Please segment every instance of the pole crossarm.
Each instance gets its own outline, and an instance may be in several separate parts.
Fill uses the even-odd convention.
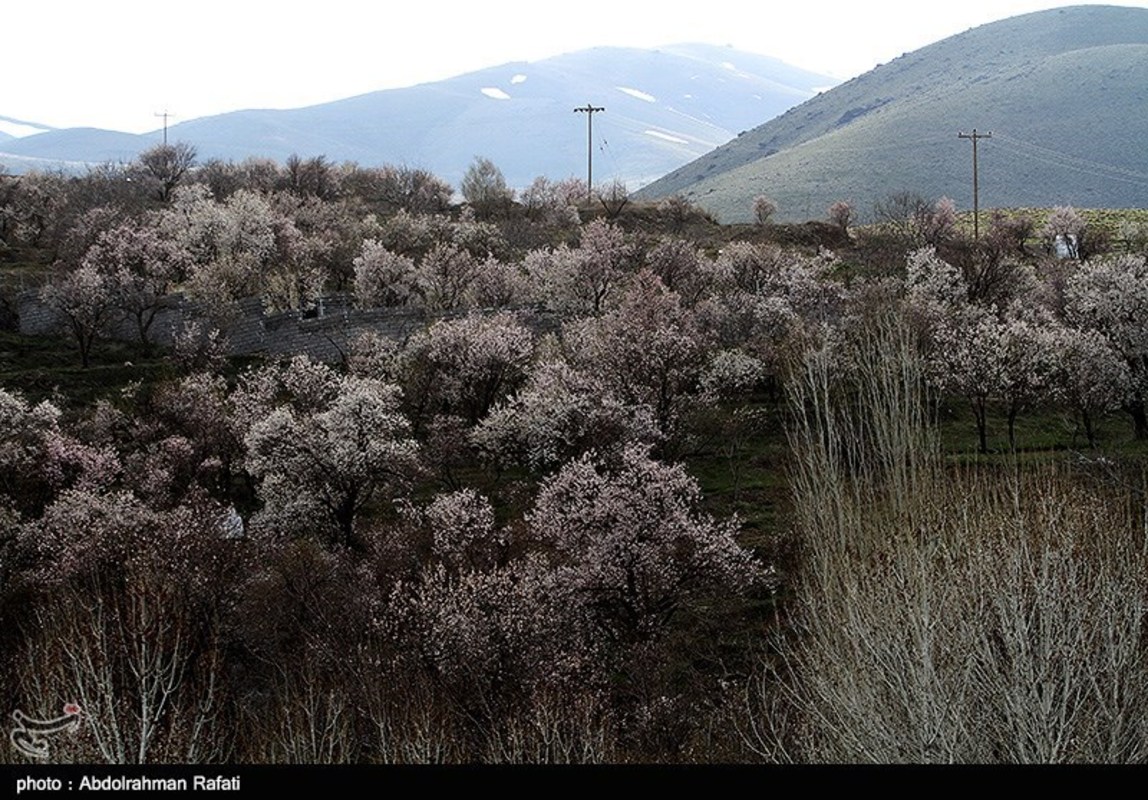
[[[587,147],[587,170],[588,202],[592,202],[592,148],[593,143],[592,128],[592,120],[595,113],[606,111],[605,107],[598,107],[589,103],[583,107],[578,107],[574,109],[574,113],[586,113],[588,122]]]

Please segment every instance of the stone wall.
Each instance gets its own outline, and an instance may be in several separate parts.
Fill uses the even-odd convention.
[[[472,312],[464,311],[430,314],[418,309],[397,308],[355,309],[351,294],[339,294],[320,298],[317,308],[304,312],[295,311],[266,313],[257,297],[238,302],[237,310],[222,327],[228,339],[231,355],[253,355],[278,356],[304,354],[325,362],[340,361],[354,338],[363,332],[370,331],[401,341],[439,319],[460,317]],[[168,346],[184,326],[203,317],[201,311],[184,295],[171,295],[148,330],[149,341]],[[66,321],[42,302],[36,291],[27,291],[16,297],[20,333],[28,335],[48,335],[66,331]],[[536,308],[516,309],[526,325],[539,333],[558,328],[557,318]],[[120,318],[109,325],[105,337],[127,341],[139,340],[135,320]]]

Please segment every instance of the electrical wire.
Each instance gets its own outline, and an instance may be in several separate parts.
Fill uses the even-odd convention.
[[[1148,187],[1148,174],[1065,153],[994,131],[992,140],[1006,143],[1016,155],[1056,166],[1065,169],[1113,181]]]

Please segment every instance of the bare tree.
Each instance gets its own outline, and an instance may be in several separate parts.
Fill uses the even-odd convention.
[[[142,175],[156,183],[157,199],[166,204],[170,201],[174,190],[182,181],[195,164],[197,152],[195,147],[185,142],[177,142],[173,144],[163,144],[150,148],[139,155],[138,164]]]
[[[623,209],[628,204],[630,197],[629,192],[624,182],[616,178],[611,183],[597,191],[597,195],[605,210],[607,219],[612,220],[618,217]]]

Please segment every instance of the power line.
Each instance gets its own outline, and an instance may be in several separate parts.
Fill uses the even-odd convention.
[[[1014,145],[1017,155],[1023,156],[1062,168],[1114,181],[1124,182],[1143,186],[1148,185],[1148,174],[1129,169],[1075,156],[1002,134],[998,134],[998,138],[1007,145]],[[1025,152],[1026,149],[1033,152]]]

